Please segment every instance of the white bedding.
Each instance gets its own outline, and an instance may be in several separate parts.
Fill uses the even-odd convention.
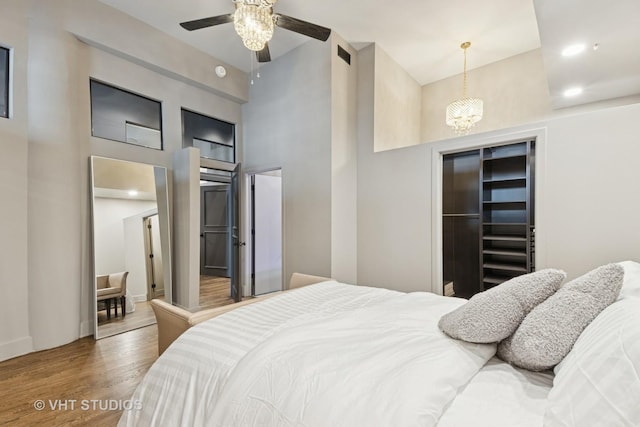
[[[434,426],[445,406],[495,352],[495,346],[464,343],[445,336],[436,328],[439,318],[460,304],[459,300],[447,299],[424,292],[390,296],[386,301],[326,318],[321,318],[281,331],[259,345],[242,359],[228,377],[213,414],[212,425],[237,426],[263,425],[276,426]]]
[[[495,345],[476,345],[450,339],[438,330],[437,323],[441,315],[463,304],[464,300],[425,293],[406,294],[389,290],[340,284],[332,281],[310,286],[235,310],[189,329],[155,362],[137,389],[131,400],[140,401],[142,409],[124,411],[119,426],[169,425],[173,426],[318,425],[377,425],[434,426],[445,410],[439,426],[469,425],[469,418],[462,424],[456,423],[472,407],[480,408],[496,381],[505,382],[514,372],[499,374],[503,368],[492,362],[480,370],[495,353]],[[530,415],[531,425],[540,425],[541,411],[518,400],[531,397],[536,400],[546,395],[548,383],[540,376],[540,388],[514,384],[512,391],[501,397],[494,393],[496,410],[511,401],[514,418],[519,407],[525,418]],[[453,399],[461,389],[468,397]]]
[[[463,426],[486,427],[525,427],[542,426],[547,397],[553,385],[553,375],[550,371],[540,372],[534,372],[514,367],[494,357],[489,361],[459,393],[440,419],[437,427],[458,427]]]

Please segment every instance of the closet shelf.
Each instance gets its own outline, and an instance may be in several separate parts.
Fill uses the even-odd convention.
[[[490,276],[484,276],[483,282],[491,284],[494,285],[498,285],[503,283],[508,280],[510,280],[510,277]]]
[[[525,160],[526,160],[527,155],[525,154],[509,154],[507,155],[500,155],[493,157],[484,157],[483,160],[485,162],[498,160],[513,159],[521,158]]]
[[[499,178],[492,178],[484,179],[483,182],[485,184],[509,184],[513,185],[522,183],[526,184],[526,178],[527,177],[523,176],[521,177]]]
[[[499,205],[516,204],[520,205],[521,204],[526,204],[526,201],[522,200],[512,200],[508,201],[483,201],[484,204]]]
[[[523,236],[505,235],[484,235],[483,240],[509,241],[518,242],[526,242],[527,238]]]
[[[507,222],[487,222],[482,224],[485,226],[518,226],[522,227],[523,226],[527,226],[527,223]]]
[[[485,249],[482,254],[489,255],[508,256],[526,258],[527,255],[526,251],[510,250],[487,249]]]
[[[487,269],[499,270],[510,271],[525,273],[527,272],[526,266],[523,266],[519,264],[500,263],[494,262],[483,263],[483,267]]]

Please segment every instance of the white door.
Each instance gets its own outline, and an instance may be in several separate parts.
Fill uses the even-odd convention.
[[[253,292],[255,296],[282,290],[283,286],[282,271],[282,178],[279,170],[253,176],[252,188],[253,194],[253,234],[252,238],[253,250]]]

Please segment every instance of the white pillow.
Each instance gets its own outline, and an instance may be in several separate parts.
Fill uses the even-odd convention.
[[[623,285],[619,295],[618,299],[629,297],[640,297],[640,263],[632,261],[626,261],[618,263],[624,268],[624,274]]]
[[[586,327],[608,306],[616,301],[623,282],[624,268],[617,264],[608,264],[599,267],[565,284],[554,294],[531,310],[511,336],[499,343],[497,354],[499,358],[516,366],[533,371],[539,371],[551,369],[563,360]]]
[[[545,427],[568,426],[640,426],[640,379],[638,375],[640,371],[640,298],[626,298],[610,305],[586,328],[562,363],[557,368],[553,387],[549,395],[544,420]]]
[[[518,327],[529,312],[556,292],[567,275],[564,271],[553,269],[545,269],[515,277],[498,286],[474,295],[467,303],[444,315],[440,320],[438,325],[440,329],[452,338],[474,343],[492,343],[501,341],[510,336]]]

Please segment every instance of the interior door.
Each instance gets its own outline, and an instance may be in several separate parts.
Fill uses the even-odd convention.
[[[282,290],[283,285],[282,276],[282,178],[279,170],[252,175],[251,213],[252,227],[251,236],[252,266],[252,289],[253,295],[261,295]]]
[[[158,214],[147,217],[144,221],[146,261],[147,283],[147,301],[164,295],[164,283],[161,245],[160,240]]]
[[[200,274],[206,276],[230,277],[231,273],[230,258],[230,214],[230,184],[212,182],[207,185],[201,185],[201,216]]]
[[[231,296],[237,302],[241,301],[242,295],[240,281],[240,262],[239,257],[240,247],[245,245],[245,242],[240,242],[239,231],[239,174],[240,164],[237,164],[235,168],[231,173],[230,182],[228,218],[229,228],[232,243],[230,256],[231,260],[230,276],[231,280]]]

